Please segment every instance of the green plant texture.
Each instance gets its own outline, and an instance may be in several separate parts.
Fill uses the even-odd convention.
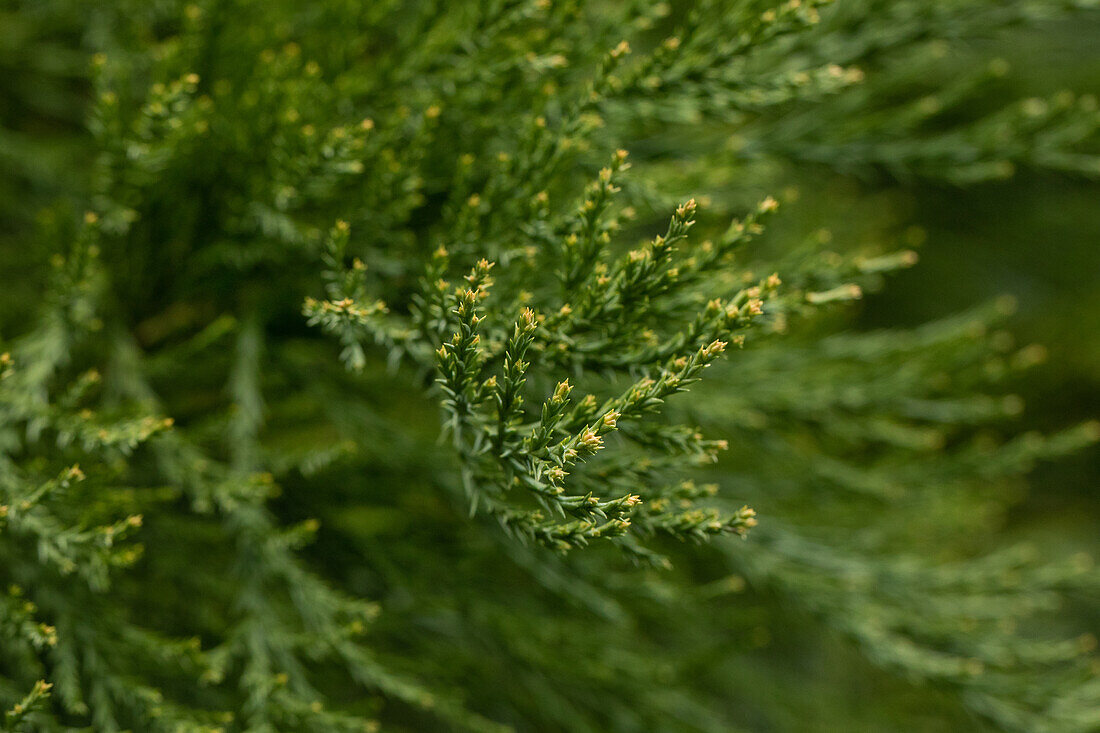
[[[1084,733],[1100,730],[1100,576],[1085,542],[1035,543],[1019,527],[1034,467],[1094,450],[1100,423],[1078,415],[1024,431],[1019,386],[1048,353],[1005,329],[1032,304],[954,281],[950,298],[927,288],[913,299],[969,304],[921,323],[862,323],[880,293],[916,264],[930,232],[903,202],[918,192],[979,190],[1035,175],[1083,186],[1100,177],[1100,105],[1088,90],[1021,92],[1012,59],[989,51],[991,38],[1042,39],[1054,23],[1097,24],[1090,0],[704,0],[664,3],[564,0],[109,0],[3,0],[0,9],[0,705],[7,731],[945,731]]]

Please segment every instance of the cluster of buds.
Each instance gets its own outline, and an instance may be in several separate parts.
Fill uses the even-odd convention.
[[[580,546],[598,537],[618,537],[630,531],[636,518],[642,533],[659,528],[691,537],[746,530],[754,520],[747,514],[725,518],[712,509],[694,509],[694,499],[672,509],[661,496],[643,506],[641,493],[622,493],[607,501],[596,496],[601,486],[626,486],[627,482],[646,483],[668,467],[685,464],[685,457],[713,458],[724,442],[704,439],[694,427],[649,425],[638,418],[662,410],[666,398],[698,380],[702,370],[719,358],[737,335],[731,332],[762,312],[765,297],[780,284],[774,275],[742,291],[729,302],[712,301],[693,325],[669,342],[651,318],[631,325],[677,288],[681,265],[673,256],[694,223],[698,205],[693,198],[676,207],[665,233],[613,263],[605,260],[606,236],[600,216],[616,187],[616,174],[626,167],[626,152],[619,151],[590,187],[576,219],[561,238],[566,267],[560,274],[566,284],[575,279],[568,303],[557,303],[556,314],[545,319],[525,306],[507,333],[498,325],[487,325],[481,310],[491,283],[492,263],[480,260],[441,308],[452,336],[438,348],[439,383],[464,463],[463,481],[477,505],[494,514],[509,531],[560,550]],[[627,365],[652,365],[619,395],[601,403],[592,393],[573,400],[573,382],[561,379],[542,402],[537,421],[526,407],[524,397],[533,360],[544,366],[580,350],[576,334],[598,334],[602,322],[612,323],[637,345],[641,334],[650,334],[643,346],[650,354],[626,353]],[[658,446],[668,455],[634,462],[607,453],[606,435],[624,429],[626,438]],[[539,507],[526,510],[510,498],[516,490],[525,492]],[[433,275],[442,280],[448,257],[441,248]],[[775,208],[765,202],[762,214]],[[594,347],[585,353],[602,356]]]
[[[610,240],[610,232],[615,226],[614,222],[605,221],[605,215],[613,197],[621,188],[615,184],[619,175],[630,167],[627,161],[628,153],[624,150],[619,150],[614,153],[608,166],[600,170],[596,180],[588,186],[585,197],[579,207],[573,229],[564,239],[562,249],[561,280],[566,291],[574,290],[590,275],[598,264],[598,255]]]
[[[4,722],[6,730],[21,730],[28,715],[41,706],[49,696],[53,685],[43,680],[38,680],[27,695],[20,702],[16,704],[6,713]],[[54,644],[56,644],[56,633],[54,633]]]
[[[730,534],[745,537],[749,529],[757,525],[756,511],[746,506],[726,516],[716,508],[692,508],[682,512],[669,514],[647,514],[645,524],[646,528],[652,531],[659,531],[672,534],[679,537],[689,537],[698,541],[702,541],[713,535]]]
[[[618,421],[621,416],[619,411],[612,409],[607,412],[591,426],[587,426],[571,439],[563,443],[567,450],[571,448],[576,450],[581,456],[593,454],[603,447],[603,435],[615,430],[618,426]]]
[[[695,256],[685,263],[685,276],[690,272],[697,277],[703,276],[712,271],[716,264],[732,255],[733,251],[748,244],[751,240],[763,232],[765,221],[778,210],[779,204],[775,198],[768,196],[759,202],[755,208],[746,217],[732,221],[724,236],[716,241],[707,240],[700,245]]]
[[[521,412],[523,399],[521,393],[526,380],[525,376],[530,364],[524,358],[534,339],[534,334],[538,324],[538,318],[532,309],[524,308],[505,349],[503,374],[499,384],[494,380],[498,409],[498,426],[496,438],[498,449],[502,449],[508,437],[505,433],[511,430],[510,423]]]
[[[538,455],[549,446],[552,441],[555,432],[562,420],[568,407],[573,388],[568,379],[558,383],[551,397],[543,403],[539,423],[530,436],[523,442],[524,451],[533,455]]]
[[[598,451],[603,445],[603,439],[598,433],[590,428],[586,428],[578,437],[575,442],[576,448],[583,454],[592,454]]]
[[[469,286],[457,288],[451,297],[450,312],[456,317],[457,329],[448,342],[443,343],[436,351],[437,365],[440,375],[437,381],[446,396],[445,405],[454,412],[456,424],[470,411],[471,405],[479,401],[485,390],[485,380],[481,379],[484,355],[479,347],[481,338],[477,332],[478,326],[485,318],[477,313],[477,304],[487,296],[489,286],[493,283],[488,275],[494,264],[482,258],[465,278]]]
[[[350,298],[345,298],[334,301],[317,301],[311,298],[306,298],[306,312],[338,316],[361,322],[376,314],[389,312],[385,302],[379,300],[367,305],[360,305]]]

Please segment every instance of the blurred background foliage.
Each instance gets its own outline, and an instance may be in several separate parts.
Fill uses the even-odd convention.
[[[916,235],[923,241],[921,265],[900,274],[862,306],[859,323],[866,328],[921,321],[956,311],[981,300],[1009,294],[1018,306],[1008,323],[1008,330],[1019,344],[1040,344],[1047,354],[1043,362],[1019,379],[1015,386],[1027,405],[1018,422],[1022,429],[1048,429],[1067,420],[1094,419],[1100,412],[1100,314],[1100,185],[1093,179],[1023,168],[1008,179],[965,189],[927,185],[908,188],[900,205],[904,218],[919,228]],[[1068,21],[1047,22],[1036,29],[1020,29],[960,45],[958,63],[966,66],[985,56],[1004,59],[1012,66],[1007,80],[1014,96],[1040,95],[1040,90],[1063,89],[1096,95],[1100,90],[1100,19],[1094,12]],[[1100,451],[1091,451],[1037,468],[1027,500],[1014,512],[1011,532],[1042,533],[1044,542],[1091,542],[1095,537]]]
[[[318,364],[316,346],[303,335],[296,303],[286,303],[274,327],[279,372],[266,387],[265,461],[280,477],[282,493],[270,503],[280,525],[318,518],[325,530],[301,552],[323,577],[354,595],[380,600],[385,610],[373,623],[369,644],[394,669],[460,690],[476,713],[529,730],[665,730],[674,719],[686,730],[712,730],[716,719],[754,731],[970,731],[985,727],[950,685],[884,672],[844,634],[815,621],[818,609],[792,606],[773,588],[747,582],[727,553],[752,553],[753,537],[738,547],[673,548],[675,575],[606,575],[607,557],[572,557],[568,565],[541,565],[535,548],[522,548],[474,523],[454,521],[459,512],[436,490],[454,466],[437,446],[438,423],[415,375],[388,373],[380,355],[352,382],[338,363]],[[773,118],[694,126],[690,111],[668,110],[667,130],[654,138],[644,113],[624,112],[620,128],[634,131],[630,152],[663,173],[664,197],[710,196],[744,206],[770,192],[783,208],[760,250],[804,239],[856,248],[885,240],[917,249],[922,259],[853,306],[827,314],[827,324],[858,332],[923,324],[1011,294],[1017,307],[997,328],[1041,362],[1009,383],[1027,407],[998,428],[1005,433],[1056,430],[1100,415],[1100,174],[1047,159],[901,165],[859,143],[859,130],[829,128],[829,109],[844,124],[841,101]],[[1,0],[0,13],[0,334],[20,334],[38,311],[52,249],[45,241],[73,232],[68,220],[87,205],[96,150],[86,125],[92,97],[91,56],[102,49],[132,54],[139,67],[144,45],[178,31],[181,4],[168,1],[84,4],[57,0]],[[945,32],[907,55],[869,56],[860,63],[910,94],[924,87],[927,112],[956,81],[980,75],[979,91],[917,128],[929,140],[1012,99],[1047,98],[1059,89],[1100,96],[1100,13],[1087,11],[988,31]],[[1099,554],[1100,453],[1093,448],[1038,467],[1004,517],[992,517],[974,544],[993,548],[1026,539],[1054,555]],[[163,389],[164,411],[208,439],[216,430],[203,416],[224,398],[218,376],[233,369],[229,349],[213,355],[189,390]],[[186,547],[160,567],[151,563],[119,582],[135,595],[204,549],[203,523],[174,526],[171,517],[149,527],[152,538]],[[160,586],[143,619],[155,628],[212,628],[217,623],[190,615],[188,601],[204,588]],[[398,729],[431,730],[440,722],[415,692],[391,682],[384,721]],[[139,319],[144,306],[164,306],[164,292],[120,278],[134,305],[130,325],[143,343],[158,344],[165,319]],[[1100,606],[1094,597],[1071,597],[1059,620],[1068,635],[1100,629]],[[270,31],[263,7],[250,7],[257,46],[297,36],[284,10],[281,25]],[[376,438],[347,466],[334,459],[347,449],[333,424]],[[371,716],[378,705],[357,701],[330,669],[317,684]],[[599,695],[634,677],[659,682],[614,705]],[[815,139],[779,162],[758,152],[782,148],[784,129]],[[351,384],[361,399],[319,419],[317,412]],[[160,384],[173,385],[181,378],[166,347],[157,365]],[[659,167],[670,138],[679,150],[716,152]],[[332,450],[311,465],[295,451],[306,441]],[[742,476],[723,473],[737,458],[717,469],[717,481],[736,484]],[[692,624],[667,614],[680,597]],[[371,481],[349,484],[362,466],[370,466]],[[342,3],[317,4],[316,14],[339,13]],[[223,282],[194,279],[220,298]],[[284,276],[296,289],[312,272]],[[183,287],[169,270],[158,271],[170,287]],[[319,58],[327,50],[320,34],[310,50]],[[138,88],[153,71],[138,71],[130,81]],[[676,139],[677,125],[694,130],[690,140]],[[696,697],[716,701],[710,709],[694,708]],[[430,556],[457,558],[458,566],[430,561]],[[877,88],[875,101],[889,102],[889,88]],[[333,432],[300,434],[322,422]],[[771,507],[756,501],[765,522]],[[158,270],[144,262],[134,272]],[[515,687],[501,695],[502,679]]]

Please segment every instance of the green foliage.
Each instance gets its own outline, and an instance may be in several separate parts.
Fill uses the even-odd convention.
[[[848,203],[833,189],[856,181],[969,185],[1029,170],[1100,176],[1100,111],[1091,95],[1012,98],[1005,60],[960,65],[950,44],[1088,11],[1089,2],[876,0],[696,3],[228,1],[84,3],[6,3],[0,70],[17,69],[0,122],[0,267],[0,568],[0,702],[7,730],[289,731],[436,730],[929,730],[1090,731],[1100,728],[1096,642],[1061,603],[1097,608],[1100,576],[1087,557],[1006,541],[1001,530],[1032,466],[1097,442],[1096,422],[1041,435],[1014,431],[1013,379],[1041,355],[997,330],[1013,305],[1005,300],[911,329],[845,330],[847,306],[917,260],[918,234],[872,206],[845,221],[843,242],[825,227]]]

